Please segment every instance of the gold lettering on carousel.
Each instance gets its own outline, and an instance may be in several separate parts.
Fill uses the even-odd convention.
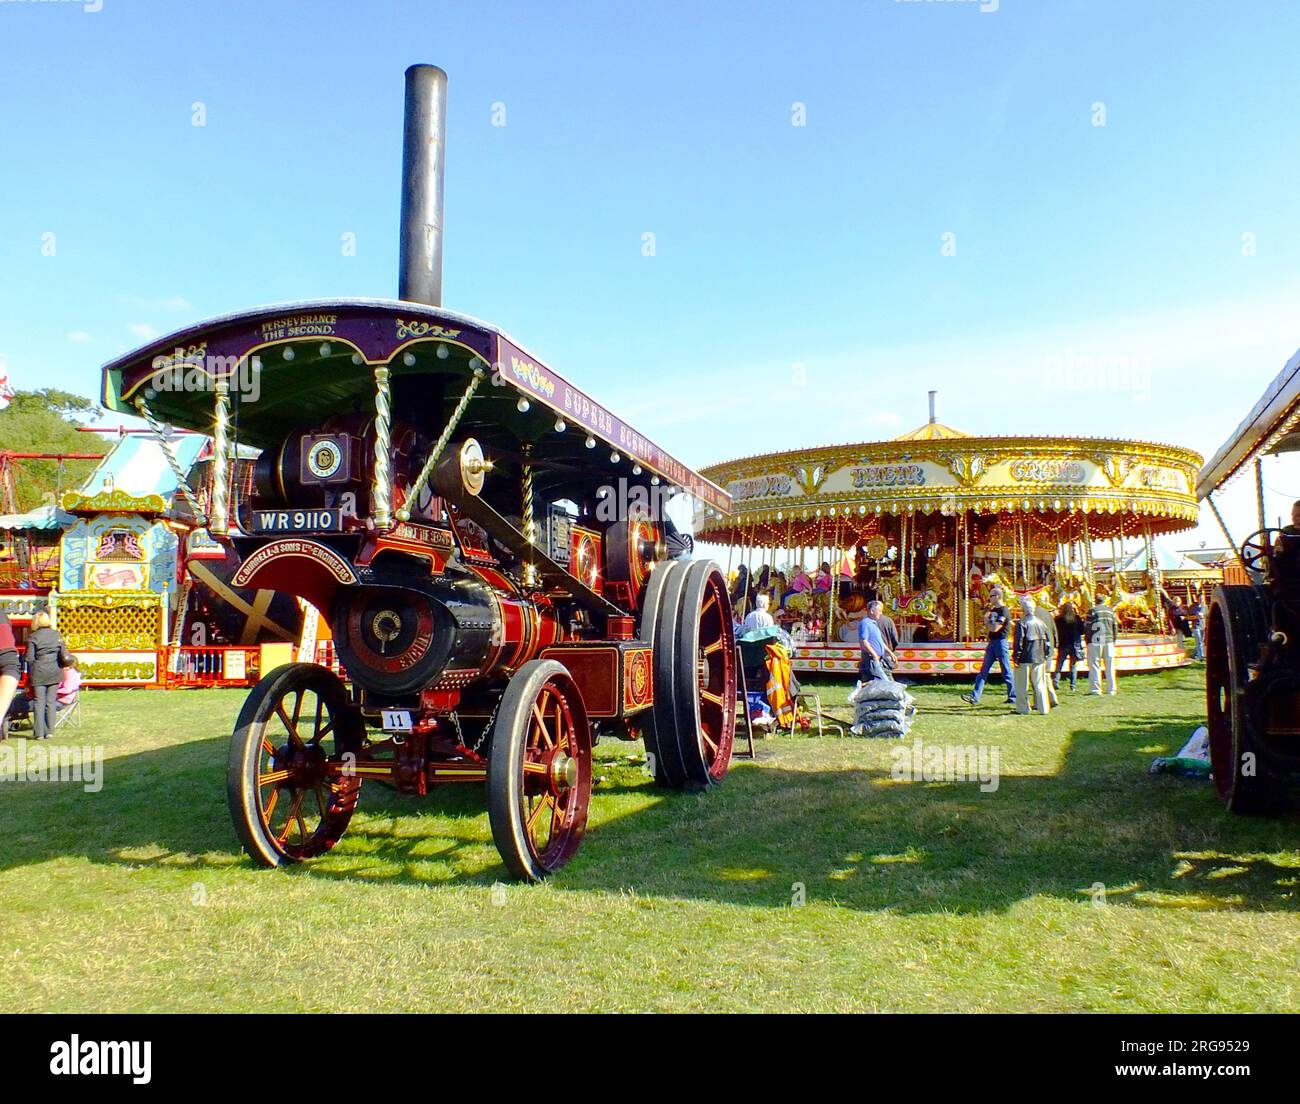
[[[1082,462],[1075,460],[1021,459],[1012,462],[1009,469],[1011,477],[1019,482],[1083,484],[1087,479],[1087,470]]]

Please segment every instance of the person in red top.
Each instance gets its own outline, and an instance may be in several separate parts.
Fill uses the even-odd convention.
[[[19,680],[20,668],[19,656],[12,627],[7,615],[0,611],[0,718],[6,718],[0,724],[0,739],[8,738],[7,721],[9,708],[13,700]]]

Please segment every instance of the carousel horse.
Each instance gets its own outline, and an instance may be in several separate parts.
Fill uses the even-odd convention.
[[[1160,616],[1156,613],[1158,600],[1153,601],[1154,591],[1129,592],[1125,589],[1122,581],[1116,577],[1109,602],[1122,626],[1134,629],[1144,627],[1159,629]]]
[[[1093,606],[1093,586],[1085,574],[1071,570],[1052,572],[1051,581],[1055,608],[1059,608],[1067,603],[1073,604],[1076,610],[1085,611]]]
[[[903,595],[899,595],[897,586],[892,579],[885,579],[880,582],[879,596],[886,612],[892,615],[907,617],[917,617],[930,622],[937,618],[937,597],[934,590],[918,591]]]

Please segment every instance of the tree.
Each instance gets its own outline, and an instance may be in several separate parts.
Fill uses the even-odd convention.
[[[89,399],[53,387],[32,391],[16,391],[8,407],[0,412],[0,450],[33,453],[105,453],[108,446],[96,436],[76,431],[81,419],[98,417],[102,410]],[[13,466],[16,506],[20,512],[40,505],[49,494],[57,495],[80,486],[94,469],[96,461],[16,460]],[[6,508],[0,492],[0,511]]]

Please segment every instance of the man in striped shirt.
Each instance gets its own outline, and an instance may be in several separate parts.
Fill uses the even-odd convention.
[[[1098,596],[1092,608],[1088,613],[1086,625],[1089,674],[1089,694],[1101,695],[1101,667],[1105,666],[1108,694],[1114,696],[1117,692],[1115,665],[1115,646],[1119,631],[1118,623],[1114,613]]]

